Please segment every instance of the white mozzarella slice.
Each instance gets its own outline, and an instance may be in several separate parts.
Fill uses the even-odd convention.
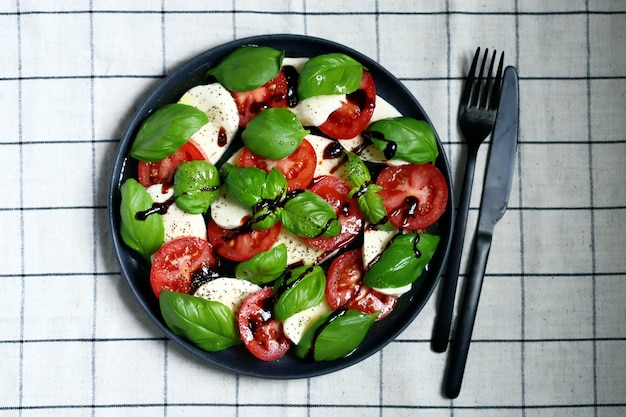
[[[207,229],[202,214],[190,214],[178,208],[174,202],[168,208],[165,214],[162,215],[165,232],[165,236],[164,243],[182,237],[198,237],[207,240]],[[155,203],[163,203],[173,196],[173,187],[166,187],[160,184],[156,184],[147,188],[147,191]]]
[[[246,280],[226,277],[220,277],[205,283],[198,288],[193,295],[209,300],[219,302],[230,308],[236,316],[246,298],[262,288]]]
[[[400,165],[407,164],[407,161],[397,160],[390,160],[386,159],[383,152],[374,145],[370,145],[364,148],[363,149],[364,139],[360,134],[354,138],[346,140],[342,140],[342,144],[345,148],[353,151],[358,149],[358,154],[364,161],[382,163],[389,165]],[[401,117],[401,113],[389,103],[379,96],[376,96],[376,106],[370,123],[387,118]]]
[[[337,146],[338,142],[316,135],[309,134],[305,138],[315,150],[317,162],[314,174],[315,179],[316,178],[323,175],[334,175],[349,183],[347,164],[345,164],[345,159],[342,154],[336,158],[325,158],[325,150],[329,147]]]
[[[211,204],[210,211],[211,217],[220,227],[230,229],[236,228],[243,225],[246,217],[251,216],[251,211],[238,204],[229,196],[225,192],[223,188],[221,188],[219,197]]]
[[[190,89],[180,98],[179,103],[193,106],[206,113],[210,121],[197,131],[190,140],[199,147],[206,159],[212,163],[217,163],[235,137],[239,126],[239,115],[236,103],[228,90],[218,83],[199,85]]]
[[[318,126],[324,123],[328,118],[330,114],[342,106],[347,101],[345,93],[338,95],[323,95],[311,97],[300,101],[296,106],[289,109],[296,114],[303,126]]]
[[[320,304],[295,314],[286,319],[283,323],[283,331],[286,337],[290,339],[295,344],[299,343],[303,335],[308,329],[312,325],[319,319],[326,314],[332,311],[325,299]]]
[[[287,251],[287,261],[288,265],[291,265],[299,263],[310,264],[316,264],[326,257],[326,252],[311,247],[307,245],[297,236],[291,233],[283,227],[276,241],[273,246],[277,246],[281,244],[285,244]]]
[[[295,68],[298,73],[300,73],[304,67],[306,63],[310,60],[310,58],[304,57],[285,57],[283,60],[282,65],[283,67],[287,66],[291,66]]]
[[[364,228],[363,241],[363,247],[362,251],[363,255],[363,264],[365,269],[367,270],[370,264],[378,258],[389,242],[397,233],[396,229],[389,231],[372,229],[368,223],[366,223]]]
[[[412,287],[412,284],[408,284],[406,285],[401,287],[393,288],[372,288],[375,290],[380,293],[392,296],[399,297],[404,294],[410,291]]]

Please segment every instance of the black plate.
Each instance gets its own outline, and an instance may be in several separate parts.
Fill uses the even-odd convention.
[[[278,361],[264,362],[256,359],[241,346],[214,353],[204,351],[175,335],[165,324],[160,313],[158,301],[151,289],[149,281],[149,265],[124,244],[119,233],[120,218],[119,214],[120,198],[119,187],[125,179],[136,174],[137,162],[127,156],[140,124],[150,113],[166,104],[176,102],[190,87],[206,83],[206,71],[235,48],[247,44],[264,45],[284,50],[287,57],[308,57],[333,52],[340,52],[351,56],[366,66],[373,76],[377,87],[377,93],[397,108],[402,114],[430,122],[422,107],[407,89],[391,74],[374,61],[358,52],[339,44],[322,39],[296,35],[269,35],[242,39],[227,43],[207,51],[192,59],[166,78],[150,93],[134,115],[120,143],[113,169],[109,195],[109,209],[110,224],[115,250],[121,266],[121,272],[138,301],[150,317],[168,337],[193,354],[212,365],[237,374],[276,379],[300,378],[320,375],[339,370],[361,361],[378,351],[391,341],[411,323],[426,303],[436,286],[442,271],[449,246],[452,226],[453,200],[449,165],[443,148],[438,138],[439,157],[436,163],[446,178],[450,190],[447,211],[431,231],[440,235],[442,240],[427,272],[415,283],[411,292],[401,297],[394,311],[387,318],[376,323],[360,346],[349,356],[338,360],[325,362],[306,362],[289,353]]]

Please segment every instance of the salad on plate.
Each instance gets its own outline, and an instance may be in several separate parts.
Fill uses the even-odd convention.
[[[304,361],[331,361],[350,355],[361,343],[375,323],[385,319],[425,272],[440,242],[440,236],[429,231],[445,212],[449,196],[447,181],[435,164],[439,143],[429,122],[405,116],[376,93],[374,78],[367,67],[345,53],[329,53],[303,58],[286,57],[284,51],[268,46],[247,45],[239,46],[206,72],[206,83],[190,87],[178,100],[155,109],[139,126],[128,156],[137,161],[137,176],[124,179],[120,187],[119,232],[124,243],[150,264],[150,284],[165,323],[175,334],[212,353],[243,344],[250,354],[263,361],[277,361],[289,351]]]

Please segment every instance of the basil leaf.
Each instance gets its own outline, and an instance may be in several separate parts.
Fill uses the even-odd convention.
[[[164,241],[164,226],[162,216],[157,213],[151,214],[144,220],[137,220],[136,214],[150,209],[153,204],[153,200],[144,187],[133,178],[129,178],[121,185],[120,190],[121,195],[120,214],[121,219],[120,232],[122,238],[126,245],[140,254],[148,261],[150,261],[150,256],[160,248]]]
[[[307,190],[299,190],[293,197],[288,198],[280,212],[280,219],[283,225],[292,233],[298,236],[309,238],[338,236],[342,227],[331,205],[317,194]]]
[[[355,310],[349,309],[347,310],[337,310],[328,314],[320,319],[309,329],[305,333],[300,342],[295,348],[295,353],[299,358],[320,361],[335,360],[346,356],[355,350],[363,340],[374,323],[378,314],[365,314]]]
[[[161,313],[168,327],[177,335],[187,339],[203,350],[214,352],[228,348],[241,342],[236,325],[236,320],[232,311],[225,305],[216,301],[211,301],[185,294],[164,290],[160,294],[159,301]]]
[[[245,145],[254,153],[264,158],[275,160],[281,159],[290,155],[299,147],[302,139],[310,132],[304,128],[295,114],[287,108],[278,107],[276,108],[269,108],[262,111],[249,122],[242,134],[242,139]]]
[[[235,201],[239,204],[247,208],[251,208],[263,201],[262,192],[265,186],[266,179],[267,175],[265,171],[255,167],[237,167],[227,163],[222,168],[222,173],[224,177],[224,186],[227,194]]]
[[[262,190],[261,194],[264,199],[277,200],[281,200],[285,195],[288,189],[288,183],[286,178],[281,171],[274,167],[266,175],[265,185]]]
[[[283,274],[287,266],[287,250],[285,244],[280,244],[266,251],[258,253],[250,259],[246,261],[238,263],[235,267],[235,276],[240,279],[245,279],[253,283],[260,285],[268,283],[273,281]]]
[[[208,123],[208,117],[204,112],[192,106],[178,103],[166,105],[156,111],[142,123],[129,153],[132,157],[142,161],[153,162],[159,161],[174,153],[183,145],[203,126]]]
[[[355,187],[360,187],[365,184],[371,181],[371,175],[368,168],[358,155],[353,152],[346,152],[348,160],[348,175],[351,182]]]
[[[382,198],[378,192],[378,191],[383,188],[375,184],[370,184],[365,191],[365,192],[358,196],[357,203],[360,211],[368,222],[377,229],[386,230],[392,230],[393,227],[388,220],[387,213]]]
[[[306,265],[294,268],[288,276],[281,278],[274,287],[274,294],[279,297],[274,307],[274,314],[277,320],[282,321],[295,314],[306,309],[316,306],[322,302],[325,296],[326,278],[323,269],[319,266],[312,267]]]
[[[176,170],[174,181],[174,195],[176,199],[176,205],[183,210],[192,214],[201,214],[206,212],[211,204],[216,200],[219,195],[220,180],[217,168],[213,165],[203,160],[183,162]]]
[[[369,125],[366,134],[379,149],[383,151],[387,159],[398,159],[417,164],[431,163],[435,161],[438,155],[437,141],[434,130],[427,122],[407,117],[397,117],[377,121]]]
[[[310,59],[303,68],[298,78],[298,95],[301,100],[315,96],[322,95],[349,94],[357,90],[360,84],[362,78],[363,66],[356,60],[342,53],[331,53],[329,54],[319,55]]]
[[[270,47],[247,45],[236,49],[228,55],[213,68],[207,72],[207,76],[213,76],[223,85],[228,89],[232,91],[241,92],[249,91],[262,86],[266,83],[274,78],[279,74],[284,56],[284,52]]]
[[[440,240],[439,236],[425,233],[410,233],[396,235],[384,250],[379,258],[366,272],[363,281],[365,285],[371,288],[397,288],[410,284],[419,278],[434,254]]]

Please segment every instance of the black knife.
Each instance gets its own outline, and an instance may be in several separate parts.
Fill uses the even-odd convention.
[[[468,353],[481,290],[495,225],[502,217],[507,207],[514,170],[517,147],[519,111],[518,78],[516,68],[510,66],[505,69],[498,111],[490,148],[476,234],[474,239],[472,260],[466,288],[459,315],[457,327],[452,343],[451,355],[446,382],[446,395],[450,398],[455,398],[459,395]]]

